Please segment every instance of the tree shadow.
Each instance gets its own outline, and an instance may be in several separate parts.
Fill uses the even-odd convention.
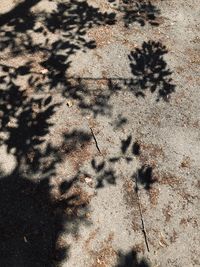
[[[152,186],[157,180],[154,176],[153,173],[153,169],[154,168],[149,165],[142,165],[141,167],[137,169],[136,173],[134,173],[131,177],[136,184],[136,190],[139,190],[138,185],[138,183],[143,186],[144,190],[150,190]],[[134,143],[132,140],[132,135],[128,135],[127,138],[121,141],[121,150],[122,156],[121,158],[125,159],[127,163],[131,163],[132,162],[134,157],[137,158],[140,156],[141,150],[140,143],[136,140]],[[110,158],[111,162],[116,162],[120,160],[120,157],[116,158]]]
[[[0,181],[0,215],[1,219],[0,226],[1,231],[0,240],[0,254],[1,252],[0,261],[1,266],[53,266],[53,260],[62,260],[66,255],[67,250],[64,248],[56,250],[56,243],[59,235],[64,229],[64,217],[61,213],[56,215],[56,202],[54,202],[50,194],[50,187],[48,179],[46,179],[39,183],[35,183],[19,174],[16,169],[11,175],[2,177]]]
[[[84,223],[86,220],[84,215],[80,215],[80,210],[86,212],[88,203],[81,199],[81,194],[77,191],[71,189],[75,184],[73,179],[71,185],[62,190],[62,198],[54,197],[51,192],[50,178],[44,178],[38,181],[31,180],[30,177],[25,176],[16,168],[11,175],[1,175],[0,186],[0,227],[1,231],[0,238],[0,262],[1,266],[42,266],[57,266],[62,261],[67,259],[69,247],[60,237],[63,233],[77,234],[79,223]],[[63,196],[67,192],[68,196]]]
[[[141,26],[145,26],[148,22],[151,26],[159,26],[159,19],[160,11],[155,5],[150,2],[152,1],[142,0],[125,0],[119,1],[118,5],[115,0],[108,0],[108,2],[114,4],[114,5],[118,11],[122,13],[123,18],[124,26],[128,28],[135,23],[137,23]]]
[[[7,89],[0,89],[0,141],[1,147],[6,147],[6,153],[2,155],[2,160],[9,155],[13,157],[14,167],[8,172],[1,170],[0,179],[0,266],[31,266],[57,266],[62,260],[67,259],[67,255],[69,248],[60,238],[63,233],[67,233],[76,234],[80,223],[87,223],[87,219],[84,215],[88,208],[88,202],[83,198],[78,177],[75,177],[67,181],[68,185],[67,187],[61,184],[57,194],[55,194],[56,185],[51,182],[56,179],[57,171],[57,165],[63,162],[66,156],[76,149],[79,145],[84,144],[89,142],[91,138],[90,134],[79,130],[64,134],[61,141],[61,145],[55,146],[47,138],[50,128],[53,124],[50,121],[60,104],[53,104],[52,97],[47,97],[29,96],[18,86],[14,83],[14,79],[11,75],[3,80],[3,84]]]
[[[127,124],[128,123],[128,119],[124,116],[121,114],[120,113],[112,124],[115,131],[116,130],[117,130],[121,128]]]
[[[52,104],[52,98],[34,97],[29,97],[26,91],[19,86],[17,81],[25,77],[28,87],[34,87],[34,92],[52,89],[61,90],[64,96],[82,100],[79,95],[77,85],[75,88],[67,79],[66,74],[70,64],[70,56],[80,50],[85,51],[96,47],[95,41],[86,38],[87,31],[93,27],[115,23],[115,14],[103,13],[86,2],[73,0],[63,3],[57,3],[56,9],[50,13],[40,12],[32,12],[31,8],[41,1],[37,0],[27,0],[18,4],[10,11],[0,16],[0,46],[1,52],[9,50],[11,57],[43,53],[38,63],[39,71],[34,71],[34,61],[30,60],[23,65],[15,66],[1,64],[1,71],[0,83],[2,88],[0,97],[1,119],[1,146],[6,146],[7,153],[13,155],[16,161],[16,168],[8,175],[2,173],[0,190],[6,192],[2,196],[2,212],[1,217],[5,216],[7,209],[11,212],[2,220],[1,229],[6,228],[6,239],[11,235],[10,242],[5,244],[1,257],[2,265],[9,266],[15,261],[15,266],[50,266],[59,234],[54,225],[58,219],[59,231],[63,231],[63,226],[71,219],[64,213],[69,206],[75,222],[74,210],[82,207],[79,194],[75,196],[78,200],[72,196],[68,199],[65,195],[78,179],[63,183],[59,193],[67,198],[62,199],[62,205],[58,209],[61,215],[57,216],[57,201],[51,195],[50,179],[56,175],[56,166],[67,155],[78,148],[80,144],[88,143],[91,138],[90,134],[76,130],[63,136],[63,144],[59,147],[55,147],[50,142],[46,142],[46,137],[52,124],[48,121],[54,114],[59,104]],[[46,236],[50,232],[46,242],[39,240],[39,236],[43,231]],[[26,232],[20,222],[24,217],[27,221],[24,227],[28,228],[30,223],[30,234],[27,228]],[[16,246],[10,249],[12,251],[9,258],[9,247],[16,238]],[[43,209],[37,211],[36,207],[42,204],[47,211],[46,216]],[[15,216],[18,207],[22,207],[22,213],[19,217]],[[58,33],[58,39],[51,41],[51,34]],[[32,228],[38,230],[39,234],[32,237]],[[42,255],[42,245],[49,254]],[[5,223],[13,220],[13,224],[6,227]],[[36,241],[41,244],[36,253]],[[12,236],[12,231],[15,224],[17,229]],[[100,106],[101,102],[98,98],[96,106]],[[24,243],[30,249],[24,251]],[[16,205],[12,204],[13,199],[16,199]],[[39,259],[34,258],[34,252]]]
[[[129,79],[119,78],[105,78],[107,85],[107,90],[102,90],[98,88],[94,90],[89,90],[86,79],[94,82],[102,79],[85,78],[79,77],[69,77],[68,71],[71,64],[72,56],[76,54],[79,50],[86,52],[87,50],[96,48],[96,44],[94,40],[88,38],[87,34],[90,29],[94,27],[106,25],[111,25],[116,23],[116,13],[103,13],[97,8],[90,5],[85,1],[70,0],[66,3],[57,3],[55,9],[50,12],[32,12],[31,8],[39,2],[38,0],[32,2],[27,0],[23,2],[7,13],[0,16],[1,21],[0,34],[0,48],[2,52],[9,50],[11,58],[16,55],[20,57],[26,54],[28,60],[23,65],[12,66],[1,64],[4,73],[1,79],[1,84],[5,83],[5,76],[12,76],[12,79],[19,80],[23,77],[27,84],[27,88],[32,88],[34,92],[53,92],[62,94],[62,96],[75,100],[78,106],[83,112],[92,112],[94,116],[102,115],[111,116],[112,106],[110,103],[111,97],[117,92],[125,89],[126,84],[137,96],[141,95],[144,96],[144,90],[150,87],[152,92],[158,89],[159,98],[167,99],[170,93],[174,91],[175,86],[171,82],[170,77],[171,73],[167,67],[162,55],[167,52],[165,47],[158,43],[150,42],[144,43],[142,49],[137,49],[129,55],[131,69],[134,77]],[[33,56],[37,56],[37,61],[36,63]]]
[[[39,94],[48,91],[60,92],[65,97],[70,97],[78,101],[78,106],[83,110],[91,110],[95,116],[99,114],[108,114],[111,108],[109,101],[111,96],[122,88],[111,79],[107,79],[108,87],[108,92],[99,92],[88,105],[87,98],[94,97],[80,78],[75,86],[68,78],[68,72],[71,62],[71,56],[80,51],[85,51],[96,48],[95,41],[88,39],[87,34],[88,30],[95,26],[115,24],[115,13],[101,13],[99,9],[89,5],[86,1],[71,0],[66,3],[57,3],[55,9],[49,13],[42,11],[37,13],[30,10],[41,0],[26,0],[17,5],[10,11],[0,16],[0,48],[1,52],[9,51],[10,57],[27,55],[28,61],[24,63],[18,62],[18,66],[10,66],[5,63],[0,64],[1,71],[0,78],[0,145],[6,147],[6,153],[13,156],[15,163],[14,168],[8,173],[2,170],[0,176],[0,266],[30,267],[35,266],[55,266],[67,258],[69,248],[61,238],[63,233],[75,234],[78,230],[80,223],[88,223],[84,214],[89,206],[87,201],[82,196],[78,173],[69,180],[63,181],[57,188],[52,182],[57,174],[57,166],[64,162],[66,156],[91,140],[91,134],[77,129],[63,134],[61,143],[58,147],[48,140],[48,134],[53,124],[50,120],[61,103],[55,104],[51,96],[44,97]],[[92,166],[98,174],[97,188],[104,186],[105,181],[111,184],[115,184],[116,177],[115,170],[106,166],[100,166],[93,161]],[[26,87],[34,89],[32,95],[22,88],[18,83],[22,78],[26,80]],[[34,59],[29,59],[30,55],[34,56],[40,54],[36,69]],[[121,78],[120,82],[125,84],[125,79]],[[58,189],[56,195],[53,189]],[[56,41],[52,36],[57,36]]]
[[[27,60],[25,64],[18,66],[10,66],[5,64],[1,64],[5,73],[2,82],[2,84],[6,75],[19,80],[23,76],[28,88],[34,88],[34,92],[47,92],[51,91],[62,94],[65,97],[77,100],[80,108],[85,111],[90,110],[95,114],[107,114],[110,108],[108,104],[110,97],[110,91],[106,94],[99,94],[95,98],[84,83],[80,80],[75,84],[69,79],[68,70],[71,64],[71,57],[79,51],[87,52],[87,50],[96,48],[95,40],[91,39],[87,36],[87,32],[94,27],[115,24],[115,13],[100,12],[98,8],[96,8],[84,1],[71,0],[66,3],[56,3],[56,8],[49,12],[40,11],[36,12],[32,12],[31,8],[39,2],[39,0],[31,1],[26,0],[7,13],[0,16],[0,50],[7,53],[9,50],[8,57],[18,56],[19,57],[26,55]],[[36,63],[33,56],[37,56],[37,61]],[[89,97],[91,99],[90,103],[86,102]]]
[[[118,264],[114,267],[150,267],[150,266],[146,260],[144,258],[140,260],[138,259],[137,252],[133,250],[124,255],[120,250],[118,253]]]
[[[86,35],[88,30],[96,26],[105,25],[111,25],[115,23],[115,13],[104,13],[100,12],[98,8],[95,8],[87,3],[86,1],[81,1],[71,0],[67,3],[59,3],[56,10],[46,17],[44,24],[48,31],[54,34],[59,32],[59,40],[50,44],[51,48],[47,51],[49,55],[48,59],[41,63],[42,66],[48,69],[48,82],[51,89],[59,84],[59,86],[63,85],[63,93],[66,95],[71,96],[70,88],[71,87],[68,81],[66,84],[66,72],[70,65],[70,56],[74,54],[79,50],[86,52],[88,49],[92,49],[96,48],[96,44],[94,40],[90,40]],[[47,44],[49,41],[47,39]]]
[[[1,15],[0,26],[0,27],[6,24],[10,25],[14,25],[17,24],[16,21],[18,19],[22,21],[24,19],[24,15],[26,19],[26,17],[28,13],[29,13],[31,8],[40,2],[42,0],[24,0],[15,6],[9,11]],[[21,25],[22,27],[22,24]],[[29,26],[30,28],[30,25]],[[23,30],[23,27],[22,28]]]
[[[61,49],[69,49],[70,54],[80,49],[92,49],[96,47],[94,40],[86,40],[86,35],[87,31],[95,26],[110,24],[111,25],[115,23],[115,13],[101,13],[98,8],[94,8],[85,1],[80,2],[76,0],[71,0],[66,3],[57,3],[56,8],[50,13],[42,11],[37,13],[30,10],[42,0],[26,0],[17,5],[10,11],[0,16],[0,32],[1,40],[0,45],[1,51],[6,48],[12,48],[12,53],[42,51],[51,52],[48,46],[49,44],[53,44],[49,38],[49,33],[59,33],[59,41],[61,41],[62,45]],[[41,33],[43,35],[44,39],[38,42],[37,37],[41,37]],[[33,33],[38,34],[33,38]],[[53,52],[55,47],[51,46]]]
[[[116,185],[116,180],[117,178],[115,170],[105,161],[102,161],[99,163],[98,164],[96,159],[92,159],[91,163],[92,169],[93,169],[95,173],[95,177],[96,185],[95,184],[96,189],[103,188],[106,184],[115,185]]]
[[[91,164],[92,169],[95,173],[96,188],[103,188],[107,184],[115,185],[118,178],[118,166],[116,164],[123,160],[126,165],[123,166],[132,166],[134,159],[138,160],[141,153],[141,149],[140,144],[137,140],[134,143],[133,140],[132,135],[128,135],[127,138],[121,140],[120,151],[115,155],[110,155],[106,159],[105,157],[100,161],[95,158],[92,159]],[[157,178],[154,176],[153,167],[149,165],[142,165],[132,174],[130,178],[135,184],[135,189],[137,192],[141,187],[147,191],[151,189],[153,184],[157,182]],[[90,173],[89,176],[93,176]],[[139,187],[140,184],[140,188]]]
[[[142,167],[137,170],[137,172],[131,177],[135,180],[137,180],[137,182],[143,186],[145,190],[149,190],[153,187],[152,186],[157,180],[153,175],[153,168],[151,166],[147,165],[143,165]],[[138,185],[136,185],[136,190],[139,190]]]
[[[125,27],[130,27],[133,23],[137,23],[141,25],[139,26],[145,26],[146,23],[148,23],[153,26],[159,26],[158,17],[160,14],[160,10],[154,5],[149,1],[134,1],[129,0],[125,1],[128,2],[129,6],[125,8],[124,13],[124,18],[123,16]],[[135,3],[135,8],[132,8],[133,3]]]
[[[71,62],[70,57],[80,50],[85,52],[89,49],[94,49],[96,45],[94,40],[90,40],[86,35],[88,30],[96,26],[111,24],[115,23],[115,13],[101,13],[98,8],[94,8],[85,1],[79,2],[81,1],[71,0],[66,3],[57,3],[56,9],[49,13],[44,11],[38,12],[32,12],[31,8],[35,5],[40,2],[39,0],[31,1],[26,0],[15,7],[7,13],[0,16],[1,23],[0,24],[0,50],[2,51],[10,49],[11,56],[15,55],[36,54],[40,53],[41,57],[38,63],[40,65],[40,69],[45,68],[47,73],[35,72],[33,70],[33,61],[26,62],[26,71],[22,74],[27,76],[29,86],[33,86],[38,90],[44,90],[44,87],[50,89],[62,89],[64,94],[69,95],[70,84],[67,80],[67,71]],[[51,37],[53,33],[54,38]]]
[[[131,90],[133,91],[136,96],[140,96],[144,97],[145,93],[144,91],[149,89],[151,93],[157,92],[157,100],[162,99],[168,102],[170,94],[175,91],[175,86],[172,82],[171,74],[173,74],[168,67],[166,62],[163,57],[168,52],[165,46],[158,42],[151,41],[142,43],[142,48],[136,48],[136,50],[131,52],[129,56],[131,70],[134,77],[129,85]]]
[[[37,47],[38,46],[34,45],[33,39],[30,33],[34,28],[38,17],[31,12],[31,8],[37,4],[42,0],[25,0],[18,4],[12,9],[6,13],[0,15],[0,38],[1,36],[0,45],[0,50],[1,52],[9,48],[12,54],[16,55],[25,51],[28,52],[35,52]]]

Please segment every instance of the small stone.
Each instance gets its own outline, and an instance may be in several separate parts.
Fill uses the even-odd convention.
[[[86,177],[85,180],[86,183],[88,184],[92,182],[92,178],[88,177]]]
[[[70,107],[74,106],[73,105],[72,101],[70,100],[67,101],[67,106]]]
[[[44,74],[48,73],[48,69],[43,69],[42,68],[41,73]]]

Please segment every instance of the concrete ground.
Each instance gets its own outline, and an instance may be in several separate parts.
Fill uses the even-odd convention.
[[[153,0],[149,1],[75,0],[1,0],[0,5],[0,91],[0,139],[1,145],[0,178],[0,266],[17,267],[37,266],[88,267],[126,267],[130,266],[163,267],[200,266],[200,207],[200,181],[199,177],[200,165],[200,104],[200,9],[199,0]]]

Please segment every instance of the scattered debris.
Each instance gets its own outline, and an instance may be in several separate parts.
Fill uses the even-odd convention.
[[[168,245],[163,234],[162,235],[162,231],[160,234],[160,238],[159,245],[162,247],[167,247]]]

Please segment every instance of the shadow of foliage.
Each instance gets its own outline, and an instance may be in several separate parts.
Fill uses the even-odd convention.
[[[98,164],[97,163],[96,159],[93,159],[91,162],[92,169],[95,171],[96,177],[96,186],[95,186],[98,190],[98,188],[102,188],[105,186],[106,182],[107,184],[116,185],[116,180],[117,178],[115,170],[109,165],[108,166],[108,162],[104,161],[103,161]]]
[[[33,30],[36,23],[37,16],[31,12],[31,8],[37,4],[42,0],[25,0],[18,4],[12,9],[6,13],[2,14],[0,17],[0,51],[10,48],[13,55],[17,54],[24,51],[34,52],[37,47],[33,45],[33,40],[31,36],[29,31]]]
[[[121,150],[123,154],[125,154],[128,148],[131,143],[132,139],[132,137],[133,136],[129,135],[126,140],[122,140],[121,145]]]
[[[111,155],[102,161],[96,162],[98,161],[94,158],[91,162],[92,169],[95,171],[96,188],[102,188],[105,186],[105,182],[112,185],[116,185],[116,181],[118,178],[118,172],[117,174],[118,167],[117,163],[123,161],[127,164],[133,164],[134,159],[138,158],[141,154],[141,150],[140,143],[137,141],[133,142],[132,135],[128,135],[127,138],[121,140],[120,152],[113,156]],[[136,191],[142,188],[148,191],[151,189],[153,184],[157,182],[157,178],[154,176],[153,169],[150,165],[143,165],[137,169],[130,178],[132,179],[135,184],[135,189]],[[141,185],[139,189],[139,185]]]
[[[71,56],[80,51],[85,51],[96,48],[95,41],[88,38],[86,33],[93,27],[103,25],[110,25],[115,23],[115,13],[103,13],[84,1],[71,0],[66,3],[55,2],[56,6],[51,12],[40,11],[40,12],[30,10],[41,0],[24,0],[18,4],[11,10],[0,16],[0,51],[6,53],[6,58],[0,65],[1,72],[0,77],[0,145],[6,148],[6,153],[13,156],[15,165],[8,173],[0,169],[0,266],[16,267],[55,266],[67,257],[69,248],[60,238],[63,233],[77,233],[80,223],[87,222],[84,214],[88,207],[88,203],[83,199],[79,185],[79,178],[78,174],[58,186],[58,194],[53,193],[56,186],[52,182],[57,174],[57,166],[63,162],[66,156],[91,140],[91,134],[77,129],[71,132],[63,134],[61,144],[57,146],[48,139],[48,135],[53,124],[51,119],[60,103],[55,104],[51,96],[44,96],[50,90],[60,91],[65,97],[70,97],[77,100],[79,107],[85,110],[91,110],[95,115],[102,114],[109,114],[111,107],[109,103],[110,97],[122,87],[115,84],[112,79],[108,79],[108,92],[99,92],[94,96],[83,83],[81,79],[74,85],[69,81],[67,73],[71,63]],[[114,169],[92,162],[93,168],[98,172],[97,187],[102,187],[105,181],[114,185],[116,177]],[[18,63],[11,66],[7,65],[6,59],[21,56]],[[19,82],[23,77],[26,87],[34,89],[32,94],[22,87]],[[20,61],[25,55],[29,59],[24,63]],[[131,67],[137,68],[138,62],[136,59],[136,64]],[[87,98],[92,98],[91,102],[87,103]],[[37,62],[33,59],[37,56]],[[45,94],[40,95],[38,91]],[[120,80],[124,83],[125,79]]]
[[[136,50],[131,52],[129,56],[129,60],[131,61],[130,66],[134,77],[130,85],[130,89],[134,92],[136,96],[145,96],[144,91],[149,89],[153,94],[156,90],[158,96],[157,100],[161,99],[161,98],[167,101],[169,97],[169,95],[175,91],[175,86],[172,82],[171,74],[173,74],[168,67],[166,62],[163,57],[168,51],[165,46],[158,42],[150,41],[142,43],[142,48],[136,48]]]
[[[152,1],[142,0],[120,0],[118,4],[117,4],[115,0],[108,0],[108,2],[114,4],[117,10],[121,12],[123,17],[124,26],[128,28],[133,24],[137,22],[140,26],[144,26],[148,23],[153,26],[159,26],[159,19],[160,11],[155,5],[150,2]]]
[[[52,97],[39,97],[29,96],[11,81],[7,83],[8,88],[0,91],[0,108],[1,112],[0,121],[1,145],[7,148],[6,154],[14,156],[15,167],[8,173],[0,172],[0,266],[42,266],[57,266],[58,263],[67,258],[68,246],[60,241],[60,235],[65,232],[76,233],[80,223],[86,222],[84,214],[87,210],[87,203],[81,196],[81,191],[78,185],[78,177],[72,179],[67,182],[69,186],[60,185],[62,189],[58,195],[53,194],[54,185],[52,185],[52,179],[55,179],[57,164],[61,163],[68,154],[76,149],[79,144],[83,144],[90,141],[90,134],[78,130],[63,135],[63,139],[60,146],[54,146],[47,138],[51,125],[50,120],[59,104],[52,104]],[[61,150],[65,145],[65,151]]]
[[[130,0],[125,2],[129,2],[131,3],[127,3],[130,4],[129,7],[124,9],[124,17],[123,17],[126,28],[127,27],[134,23],[138,23],[142,26],[145,26],[146,23],[148,23],[153,26],[157,26],[160,24],[159,23],[157,19],[160,13],[160,10],[149,1],[133,1]],[[136,2],[135,4],[135,8],[133,10],[130,6],[130,5],[134,4],[131,2]]]
[[[69,247],[60,241],[61,234],[65,232],[74,233],[78,231],[79,224],[87,221],[84,215],[87,209],[87,204],[81,196],[81,191],[78,184],[78,178],[67,181],[68,187],[61,185],[62,189],[58,195],[53,194],[54,185],[52,185],[52,181],[56,176],[56,171],[57,165],[61,163],[68,154],[77,149],[79,145],[86,143],[90,141],[90,134],[77,130],[63,135],[63,139],[60,146],[54,146],[48,138],[50,127],[54,125],[50,120],[61,103],[54,104],[51,96],[42,96],[35,94],[30,95],[18,85],[16,78],[29,74],[29,66],[12,67],[1,64],[1,69],[0,82],[1,86],[0,93],[0,143],[1,147],[5,147],[7,155],[2,156],[12,155],[14,164],[13,169],[6,173],[2,170],[0,176],[0,266],[42,266],[55,266],[67,257]]]
[[[55,33],[59,32],[59,40],[52,43],[50,49],[46,52],[50,53],[48,59],[41,63],[42,66],[48,69],[48,82],[50,83],[50,87],[52,88],[58,85],[54,82],[63,83],[63,90],[64,94],[70,95],[70,89],[69,92],[67,88],[71,86],[66,82],[66,72],[70,64],[69,57],[74,54],[79,50],[86,52],[87,49],[92,49],[96,48],[96,44],[94,40],[89,40],[86,36],[88,30],[96,26],[105,25],[111,25],[115,23],[115,13],[104,13],[100,12],[98,8],[91,7],[86,1],[80,1],[72,0],[68,3],[59,3],[56,10],[46,17],[44,24],[48,31]],[[47,44],[49,41],[47,38]]]
[[[0,33],[1,39],[0,46],[1,50],[8,48],[12,49],[12,53],[27,52],[30,50],[32,52],[40,50],[48,52],[48,45],[52,43],[49,38],[48,32],[54,33],[58,32],[62,42],[63,42],[61,49],[69,49],[70,54],[75,52],[76,50],[89,48],[90,49],[96,47],[94,40],[86,40],[85,36],[88,30],[95,26],[115,23],[115,13],[101,13],[98,8],[95,8],[84,1],[71,0],[66,3],[57,3],[56,9],[49,13],[44,11],[38,12],[32,12],[31,9],[42,0],[26,0],[17,5],[10,11],[0,16],[1,20],[0,25]],[[41,37],[41,33],[45,38],[40,41],[42,42],[38,42],[37,37]],[[36,34],[34,39],[32,33]],[[52,47],[52,52],[54,48]]]
[[[141,184],[144,188],[146,190],[152,189],[151,188],[152,184],[154,184],[155,183],[157,179],[154,177],[153,172],[153,168],[149,165],[142,165],[132,177],[132,178],[136,183],[136,190],[139,190],[138,185],[137,183]],[[128,135],[127,138],[121,141],[121,146],[122,158],[126,160],[127,163],[132,162],[134,156],[135,157],[139,157],[141,152],[141,149],[140,144],[138,141],[132,142],[132,135]],[[112,162],[116,162],[120,160],[120,157],[116,158],[110,158],[111,163]],[[127,151],[130,150],[130,152]]]
[[[110,102],[112,96],[120,91],[129,90],[137,97],[141,96],[145,97],[148,90],[152,93],[156,93],[157,95],[156,101],[163,100],[168,102],[172,93],[175,92],[175,86],[172,80],[172,71],[170,70],[164,57],[168,52],[165,46],[158,42],[150,41],[142,43],[142,48],[137,48],[128,55],[132,76],[132,78],[125,79],[121,78],[117,79],[113,78],[105,79],[104,84],[106,83],[106,90],[97,89],[89,91],[84,81],[89,80],[95,82],[102,79],[82,78],[77,79],[74,86],[69,87],[68,93],[72,98],[77,100],[78,104],[82,111],[89,111],[93,113],[95,117],[99,115],[105,115],[110,116],[112,111],[112,106]],[[126,119],[121,121],[122,124],[126,123]]]
[[[90,110],[95,114],[107,114],[110,108],[109,102],[110,96],[110,91],[106,94],[99,94],[95,97],[88,89],[86,85],[80,80],[74,85],[68,77],[68,70],[71,64],[71,56],[80,51],[86,52],[87,50],[96,48],[95,40],[91,39],[87,36],[88,31],[94,27],[106,25],[111,25],[115,23],[115,13],[102,13],[96,8],[84,1],[71,0],[65,3],[51,1],[57,6],[49,12],[41,11],[33,11],[30,9],[40,2],[39,0],[32,1],[26,0],[19,4],[10,11],[0,16],[1,21],[0,26],[0,50],[7,53],[7,58],[12,58],[13,56],[22,57],[26,54],[27,59],[24,65],[10,66],[5,63],[1,65],[6,73],[4,76],[10,76],[12,72],[12,78],[16,79],[25,78],[27,83],[27,87],[34,88],[34,92],[49,92],[49,90],[60,93],[65,97],[69,97],[77,100],[80,108],[86,111]],[[34,57],[38,57],[36,63]],[[88,103],[88,98],[92,100]]]
[[[26,0],[7,13],[0,16],[1,20],[0,27],[0,50],[4,52],[5,48],[10,50],[11,55],[22,55],[25,53],[41,53],[41,59],[39,63],[40,67],[48,69],[47,73],[43,74],[43,80],[39,79],[41,76],[41,72],[35,73],[28,79],[30,87],[33,85],[38,89],[42,90],[44,86],[50,89],[60,87],[65,91],[68,90],[69,84],[66,80],[66,73],[71,63],[69,58],[79,50],[85,51],[88,49],[94,49],[96,45],[94,40],[89,40],[86,36],[88,30],[96,26],[111,24],[115,23],[115,13],[101,13],[98,8],[94,8],[85,1],[81,1],[71,0],[66,3],[57,3],[56,9],[49,13],[42,11],[37,13],[30,10],[33,6],[40,2],[39,0],[35,1]],[[26,70],[26,75],[32,73],[32,62],[28,62],[30,68]],[[54,38],[52,38],[52,34],[54,34]],[[55,36],[57,37],[55,41]]]
[[[99,9],[90,5],[85,1],[70,0],[66,3],[57,2],[55,7],[50,12],[40,11],[33,11],[30,9],[41,1],[33,1],[25,0],[6,14],[1,15],[0,39],[0,47],[1,51],[9,51],[7,57],[19,56],[20,58],[26,55],[27,59],[25,63],[9,66],[4,63],[1,65],[5,72],[3,77],[1,77],[1,82],[5,81],[5,77],[9,76],[16,80],[23,78],[27,83],[27,87],[34,88],[34,92],[49,92],[49,90],[60,93],[65,97],[75,99],[79,108],[84,112],[92,112],[96,118],[97,115],[111,115],[112,106],[110,102],[112,95],[123,89],[126,84],[135,94],[144,96],[144,90],[150,87],[152,92],[158,89],[159,93],[159,98],[167,99],[168,95],[173,91],[175,87],[170,81],[170,75],[171,73],[167,67],[162,55],[167,53],[166,48],[160,44],[152,42],[144,43],[142,49],[137,49],[129,55],[133,77],[133,79],[120,79],[109,78],[105,79],[107,84],[107,90],[96,89],[92,90],[89,89],[85,78],[77,78],[69,77],[68,70],[71,65],[72,55],[76,54],[80,50],[85,52],[89,49],[94,49],[96,46],[95,40],[88,38],[87,32],[94,27],[105,25],[111,25],[116,23],[116,13],[100,13]],[[100,79],[87,78],[92,81],[96,81]],[[37,57],[36,63],[34,57]]]
[[[138,253],[133,250],[124,255],[120,250],[118,253],[118,264],[114,267],[150,267],[150,266],[146,260],[144,259],[139,260],[137,254]]]
[[[16,169],[10,175],[1,177],[0,184],[0,219],[1,217],[0,226],[1,231],[0,238],[0,262],[1,266],[54,266],[58,266],[58,263],[67,258],[69,248],[65,243],[61,243],[60,239],[60,235],[65,232],[74,234],[77,232],[79,223],[83,223],[85,219],[85,215],[80,215],[79,211],[87,206],[87,203],[81,200],[80,194],[74,192],[68,188],[63,191],[68,192],[69,197],[54,198],[51,193],[50,179],[46,178],[39,181],[33,181],[22,174]]]
[[[137,182],[142,185],[143,185],[145,190],[150,190],[152,186],[157,180],[153,175],[153,168],[151,166],[147,165],[143,165],[142,167],[138,169],[137,173],[133,175],[134,180],[137,179]],[[139,188],[138,189],[136,184],[136,190],[140,189]]]
[[[112,124],[112,125],[115,131],[116,130],[117,130],[121,128],[127,124],[128,123],[128,119],[124,116],[121,114],[119,114],[115,120]]]

